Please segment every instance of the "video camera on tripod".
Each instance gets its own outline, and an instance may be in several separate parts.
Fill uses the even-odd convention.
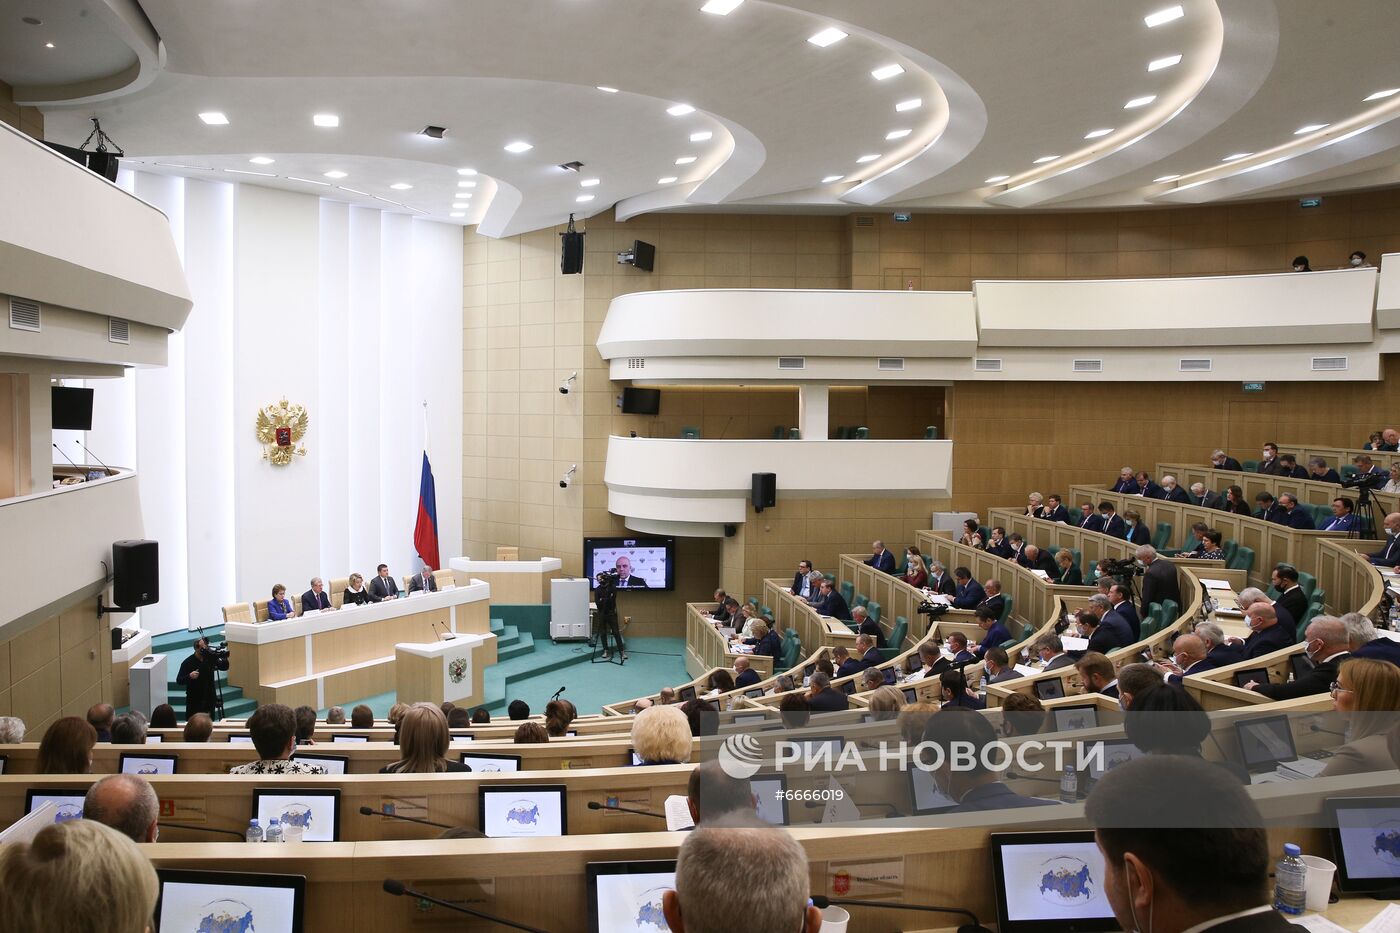
[[[930,616],[930,622],[935,621],[948,612],[950,606],[927,599],[916,608],[916,613]]]
[[[1106,560],[1106,571],[1108,575],[1126,578],[1144,575],[1145,569],[1133,559]]]
[[[217,660],[223,660],[227,658],[229,654],[229,649],[226,642],[216,645],[210,642],[203,626],[198,626],[199,638],[205,642],[206,646],[206,652]]]

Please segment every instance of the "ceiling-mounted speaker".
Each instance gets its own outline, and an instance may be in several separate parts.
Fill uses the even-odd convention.
[[[561,273],[565,275],[579,274],[583,271],[584,259],[584,238],[586,234],[582,232],[569,231],[561,234]]]
[[[773,508],[776,503],[776,473],[756,472],[752,474],[752,502],[755,512],[761,512],[766,508]]]

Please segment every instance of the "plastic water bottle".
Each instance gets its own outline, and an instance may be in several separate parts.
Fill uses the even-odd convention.
[[[1284,857],[1277,863],[1275,871],[1276,882],[1274,908],[1283,913],[1297,916],[1303,912],[1306,898],[1306,880],[1307,868],[1300,858],[1301,851],[1298,845],[1288,842],[1284,847]]]
[[[274,818],[270,820],[266,833],[265,841],[269,843],[281,843],[283,840],[283,833],[278,819]]]
[[[263,842],[263,831],[258,820],[255,818],[250,821],[246,834],[246,841],[250,843],[259,843]]]
[[[1078,798],[1077,776],[1073,765],[1066,765],[1060,783],[1060,802],[1065,803],[1076,803]]]

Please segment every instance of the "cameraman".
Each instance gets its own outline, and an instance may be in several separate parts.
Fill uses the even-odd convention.
[[[216,683],[216,672],[230,670],[227,649],[212,649],[206,637],[201,636],[194,645],[194,653],[182,662],[176,680],[177,684],[184,686],[186,693],[186,720],[197,713],[215,714]]]
[[[603,652],[602,658],[605,662],[611,659],[610,635],[615,641],[624,663],[628,658],[620,631],[617,610],[617,588],[620,575],[615,571],[602,571],[597,575],[594,595],[598,632]]]

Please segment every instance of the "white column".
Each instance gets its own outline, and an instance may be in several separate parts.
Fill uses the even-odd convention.
[[[348,403],[357,440],[356,455],[348,466],[348,497],[354,514],[350,526],[350,561],[361,573],[372,574],[379,562],[390,562],[391,573],[401,576],[407,570],[393,564],[382,550],[380,504],[385,492],[381,484],[381,461],[387,439],[386,426],[389,420],[403,417],[401,413],[381,410],[380,373],[382,368],[394,369],[394,361],[388,354],[387,326],[381,323],[380,305],[381,211],[351,206],[348,218],[348,291],[345,311],[358,360],[353,374],[348,381]]]
[[[364,435],[357,428],[347,394],[352,384],[364,377],[366,359],[352,330],[347,310],[349,285],[349,207],[342,202],[320,201],[320,245],[318,347],[320,356],[317,412],[319,428],[317,462],[319,470],[319,540],[321,569],[328,581],[358,569],[368,577],[373,569],[351,566],[350,531],[357,509],[352,511],[349,475],[351,458],[361,456],[362,446],[350,440],[362,441]]]
[[[799,386],[799,428],[802,439],[818,440],[828,438],[829,385],[821,384],[812,384],[804,383]]]

